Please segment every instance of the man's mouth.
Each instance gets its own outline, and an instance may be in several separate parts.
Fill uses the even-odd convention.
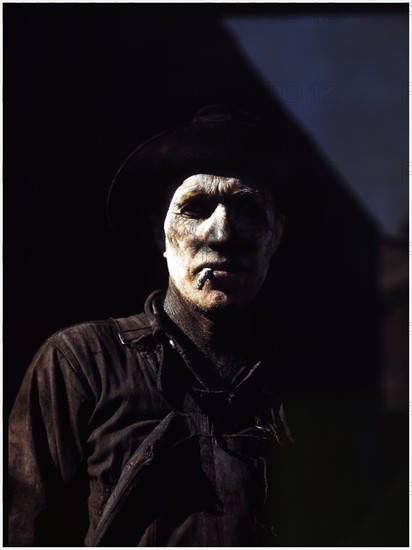
[[[207,262],[198,267],[198,276],[196,281],[196,285],[199,290],[202,290],[208,280],[212,282],[225,281],[229,282],[230,279],[236,278],[237,274],[242,271],[241,266],[231,261],[226,261]]]
[[[242,265],[238,262],[230,260],[223,260],[221,261],[213,261],[205,262],[198,266],[197,271],[200,272],[205,269],[209,269],[215,272],[230,272],[235,273],[243,270]]]

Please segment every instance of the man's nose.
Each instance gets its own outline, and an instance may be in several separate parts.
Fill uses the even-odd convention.
[[[212,214],[204,223],[204,238],[211,247],[227,243],[230,239],[233,232],[232,222],[228,210],[226,206],[222,204],[218,204]]]

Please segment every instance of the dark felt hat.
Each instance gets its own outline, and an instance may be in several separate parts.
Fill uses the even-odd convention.
[[[139,146],[124,162],[117,173],[110,187],[107,204],[108,217],[113,229],[123,237],[141,236],[143,224],[149,213],[161,205],[163,194],[173,186],[177,187],[185,178],[198,173],[250,178],[258,183],[267,185],[272,190],[277,210],[287,210],[288,181],[290,154],[286,149],[282,136],[258,117],[242,111],[234,110],[224,106],[212,106],[201,109],[191,121],[160,133]]]

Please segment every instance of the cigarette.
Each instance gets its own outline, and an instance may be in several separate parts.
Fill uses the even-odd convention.
[[[208,279],[211,279],[213,275],[213,270],[210,268],[204,268],[201,272],[199,277],[197,281],[197,285],[196,285],[199,290],[201,290]]]

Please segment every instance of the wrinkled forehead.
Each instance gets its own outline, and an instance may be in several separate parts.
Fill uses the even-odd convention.
[[[195,174],[185,179],[175,190],[173,196],[173,202],[177,201],[181,198],[198,194],[219,197],[241,194],[264,202],[271,201],[271,194],[268,188],[248,178],[243,178],[223,176],[211,174]]]

